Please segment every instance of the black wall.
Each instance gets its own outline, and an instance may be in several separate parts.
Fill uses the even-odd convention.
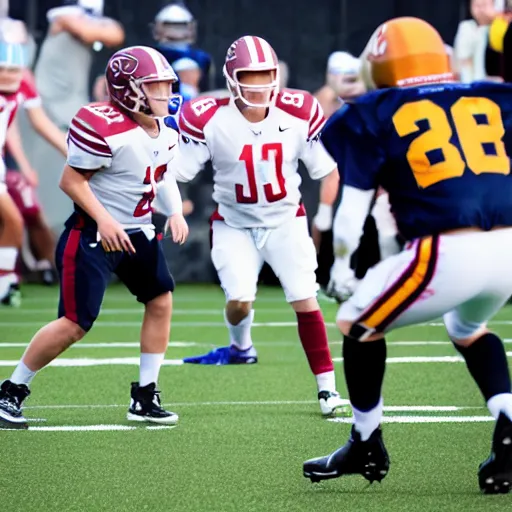
[[[421,17],[432,23],[440,32],[447,43],[452,43],[459,20],[467,14],[467,0],[187,0],[186,4],[199,21],[199,46],[213,54],[217,70],[217,87],[225,85],[220,74],[225,53],[231,42],[238,37],[250,33],[264,37],[274,46],[280,58],[290,65],[290,86],[312,90],[320,86],[324,75],[327,55],[334,50],[348,50],[356,55],[360,53],[373,30],[381,23],[391,17],[408,15]],[[150,42],[149,24],[158,10],[169,2],[159,0],[106,0],[106,14],[121,20],[127,30],[127,44],[138,44]],[[57,4],[60,0],[11,0],[11,14],[25,19],[43,36],[46,27],[44,12]],[[95,67],[95,73],[101,71],[109,54],[102,52]]]

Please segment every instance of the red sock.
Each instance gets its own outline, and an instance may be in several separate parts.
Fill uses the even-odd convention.
[[[318,375],[322,373],[329,372],[334,370],[332,359],[328,343],[327,331],[321,310],[309,312],[297,312],[298,328],[298,333],[311,369],[314,375]]]

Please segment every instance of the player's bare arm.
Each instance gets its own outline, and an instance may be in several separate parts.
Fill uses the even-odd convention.
[[[58,17],[54,24],[56,28],[52,29],[56,32],[65,31],[69,32],[85,43],[91,45],[96,42],[102,43],[108,47],[116,47],[123,43],[125,36],[122,26],[117,22],[108,18],[93,19],[85,16],[69,15]]]
[[[115,220],[96,197],[89,186],[88,182],[94,171],[85,174],[78,171],[66,164],[58,186],[77,204],[89,215],[95,220],[98,226],[98,232],[101,238],[101,242],[106,251],[126,251],[130,253],[135,253],[135,249],[132,244],[129,237],[120,223]]]
[[[67,156],[67,151],[66,134],[55,125],[47,115],[42,107],[36,107],[34,108],[27,109],[27,113],[31,124],[35,131],[57,150],[65,157]]]
[[[6,145],[9,152],[14,159],[20,171],[27,180],[30,185],[37,188],[38,182],[38,176],[36,171],[32,167],[24,151],[18,125],[17,119],[15,117],[8,129],[6,139]]]

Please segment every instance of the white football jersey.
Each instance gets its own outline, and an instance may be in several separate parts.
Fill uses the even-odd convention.
[[[167,169],[167,164],[173,159],[177,146],[178,133],[166,126],[162,119],[158,119],[160,130],[158,137],[152,138],[134,121],[110,103],[97,103],[81,108],[72,121],[68,133],[68,165],[79,171],[96,171],[90,179],[89,184],[96,197],[112,216],[125,227],[131,227],[151,224],[152,203],[156,194],[156,184],[163,179]]]
[[[301,180],[298,170],[298,159],[303,161],[312,179],[321,179],[335,169],[336,165],[319,140],[318,136],[325,122],[322,110],[317,100],[308,91],[284,90],[279,93],[274,106],[270,108],[267,117],[259,123],[252,123],[246,120],[230,98],[218,99],[207,97],[201,97],[186,103],[180,113],[180,155],[172,169],[178,181],[191,181],[209,159],[213,162],[214,174],[214,188],[213,197],[218,205],[216,218],[223,219],[230,226],[240,228],[277,227],[296,215],[304,214],[299,188]]]

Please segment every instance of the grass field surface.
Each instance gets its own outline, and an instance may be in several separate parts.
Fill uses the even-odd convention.
[[[512,496],[481,496],[477,481],[477,465],[488,456],[493,423],[477,390],[439,322],[403,329],[388,336],[388,365],[384,390],[385,408],[384,436],[391,458],[391,471],[383,483],[369,486],[362,476],[352,476],[313,485],[301,475],[303,460],[328,453],[347,440],[350,418],[322,419],[316,397],[316,387],[297,336],[295,316],[279,289],[263,288],[258,293],[253,337],[260,361],[253,366],[213,367],[182,365],[180,359],[226,344],[227,336],[222,313],[224,297],[215,286],[181,286],[176,290],[171,341],[159,383],[166,407],[181,416],[177,428],[134,426],[125,420],[131,380],[138,380],[138,336],[143,308],[120,285],[109,288],[99,320],[89,335],[36,377],[26,409],[31,428],[27,431],[0,431],[0,510],[7,512],[59,511],[182,511],[186,512],[277,511],[303,512],[358,511],[512,511]],[[58,290],[26,285],[21,309],[0,309],[0,381],[9,376],[34,332],[55,316]],[[341,338],[334,325],[336,305],[322,301],[337,371],[339,391],[346,396],[341,357]],[[512,357],[512,308],[505,308],[490,325],[505,339],[508,354]]]

